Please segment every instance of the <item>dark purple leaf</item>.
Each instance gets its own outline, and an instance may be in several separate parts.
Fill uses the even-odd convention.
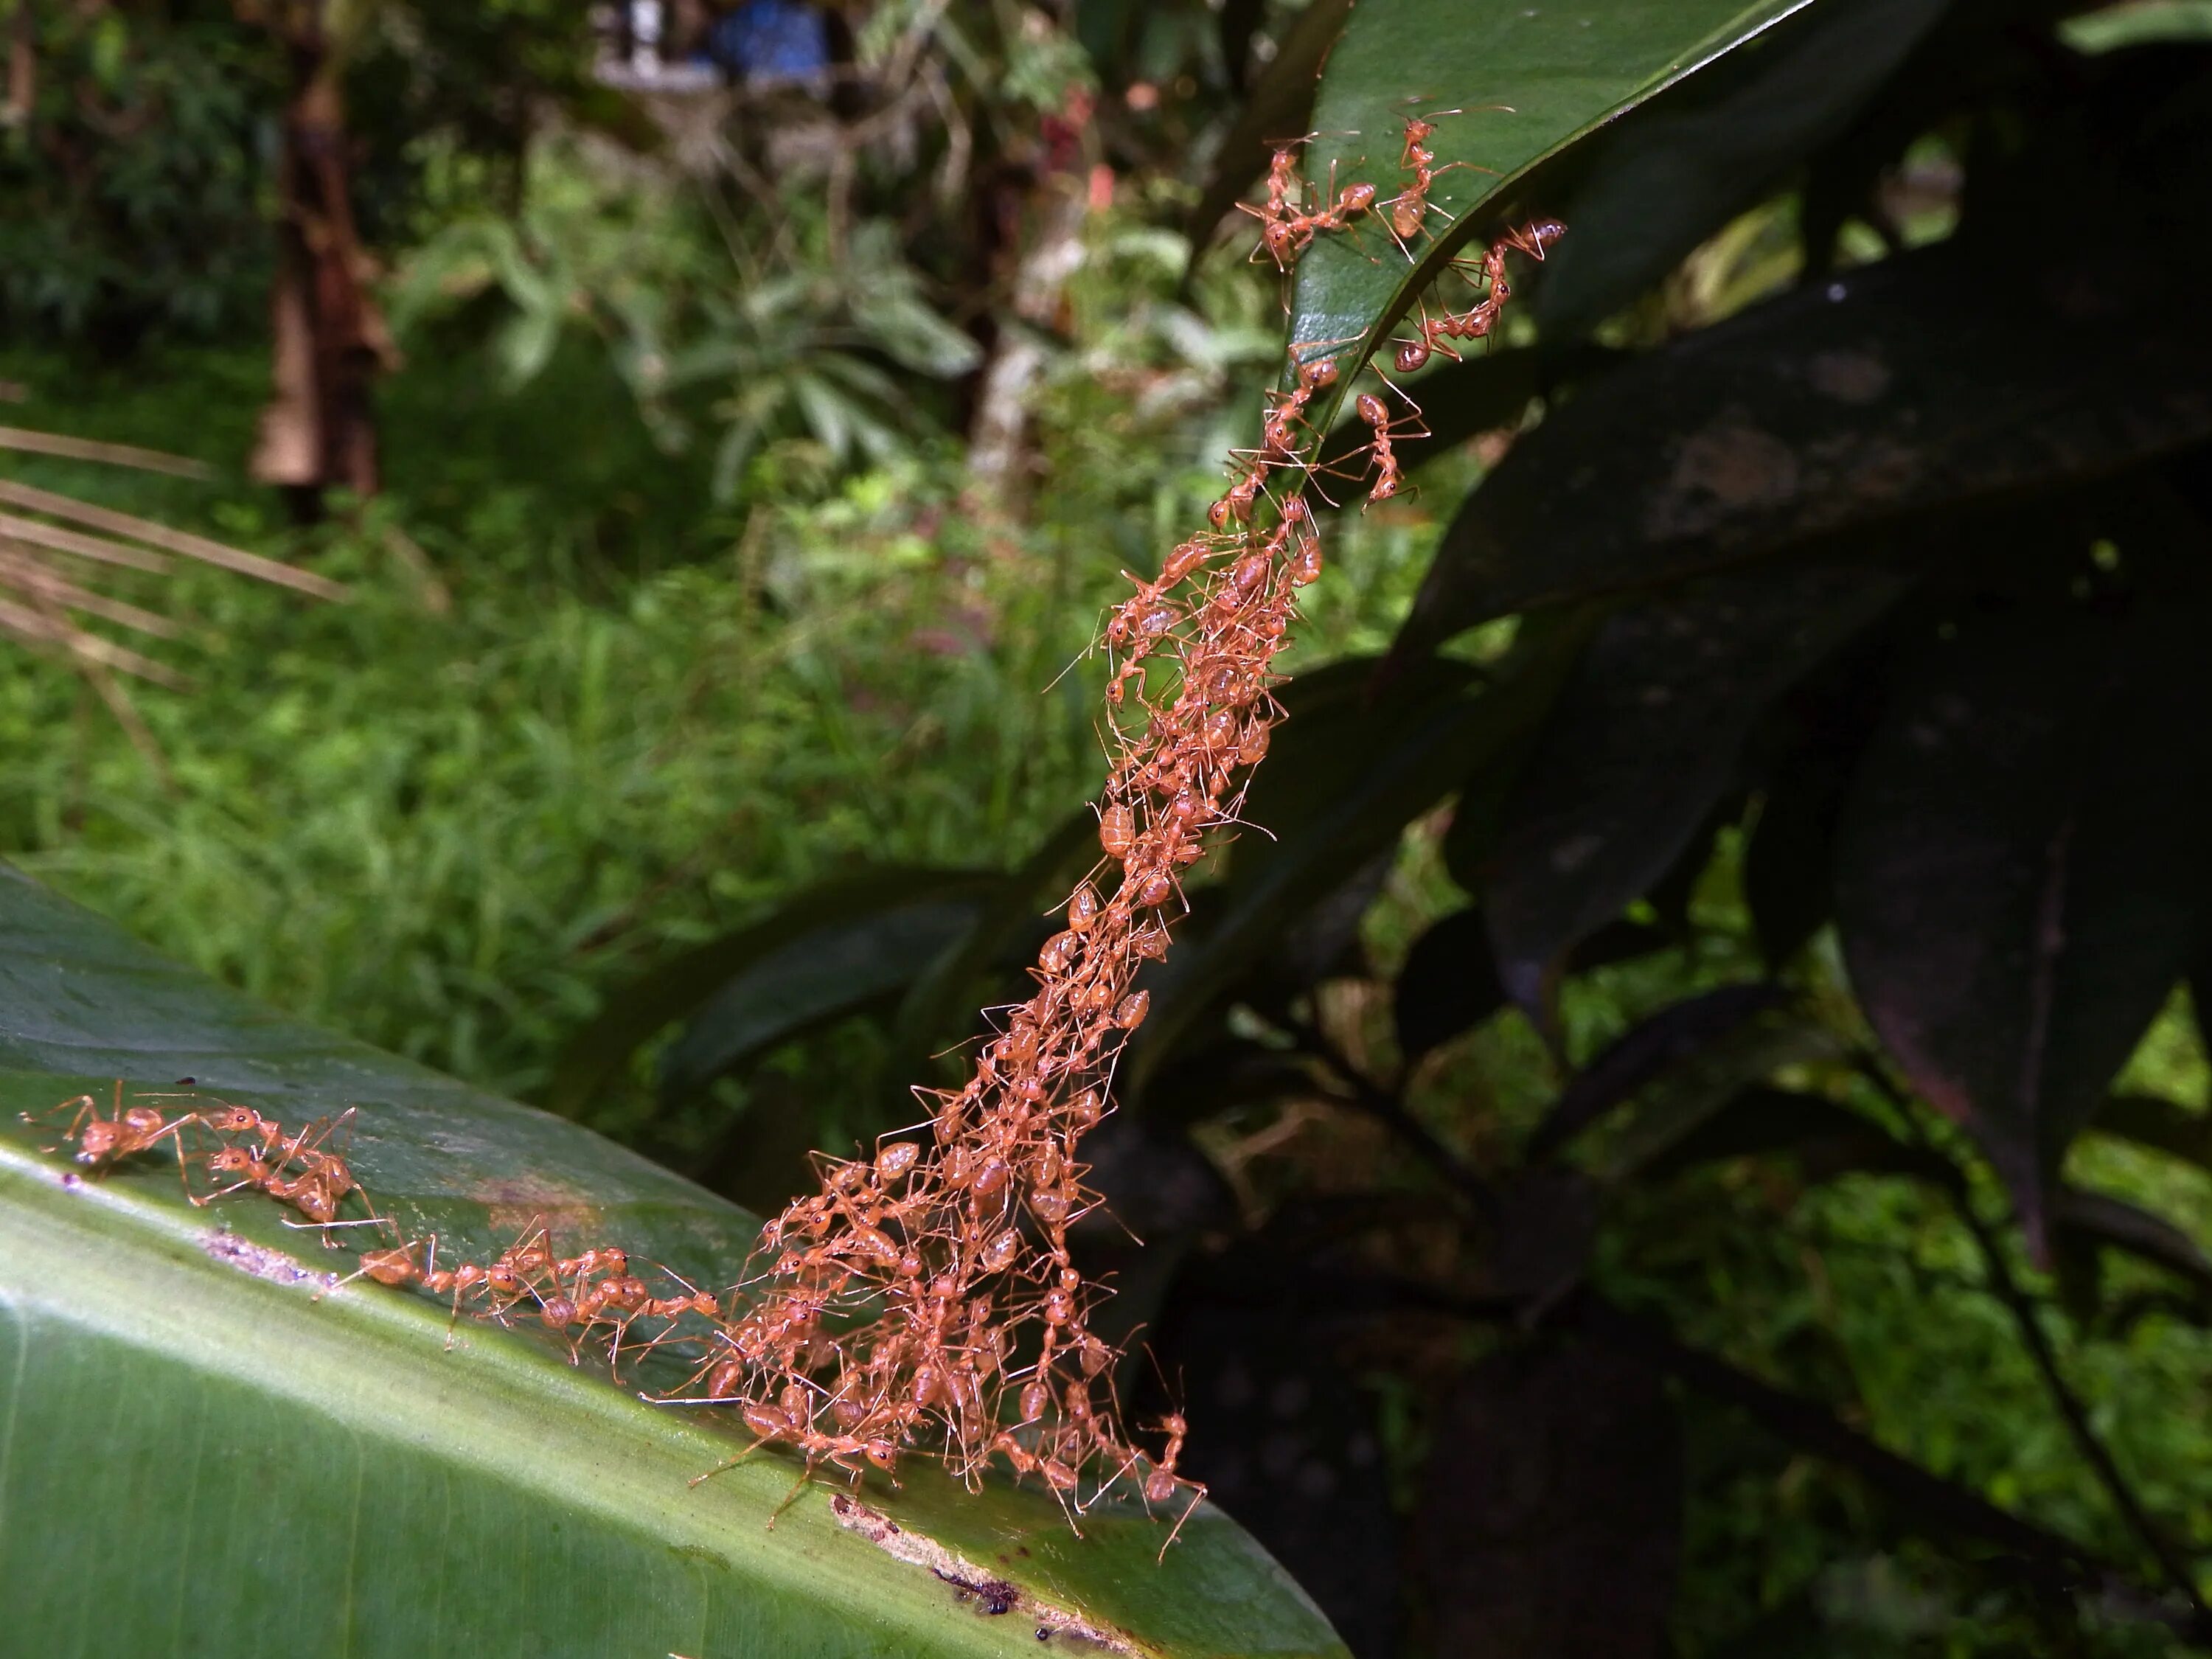
[[[1506,806],[1482,893],[1503,983],[1523,1007],[1540,1012],[1562,955],[1665,875],[1734,783],[1745,738],[1768,702],[1889,603],[1905,586],[1900,577],[1869,567],[1816,565],[1735,574],[1623,609],[1605,623],[1551,714]]]
[[[2120,616],[2027,611],[1967,622],[1907,668],[1856,777],[1838,833],[1837,924],[1856,995],[1877,1033],[1919,1091],[1976,1136],[2014,1195],[2032,1243],[2044,1245],[2051,1173],[2191,958],[2212,904],[2212,678],[2203,667],[2209,607],[2172,600]]]

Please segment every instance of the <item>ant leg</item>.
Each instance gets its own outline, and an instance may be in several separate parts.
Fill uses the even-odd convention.
[[[767,1444],[766,1441],[760,1441],[714,1468],[689,1480],[686,1488],[694,1488],[719,1474],[738,1466]],[[803,1486],[811,1469],[802,1474],[799,1484]],[[780,1505],[776,1513],[781,1514],[783,1505]],[[772,1515],[769,1524],[773,1526],[775,1518]],[[788,1496],[785,1501],[787,1505],[791,1499]],[[793,1498],[797,1494],[794,1487]]]
[[[1191,1501],[1164,1543],[1156,1561],[1164,1563],[1166,1553],[1194,1510],[1204,1500],[1207,1493],[1207,1487],[1202,1483],[1193,1481],[1194,1494]]]

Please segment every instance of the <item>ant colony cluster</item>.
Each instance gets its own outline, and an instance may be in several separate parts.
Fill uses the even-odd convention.
[[[1231,487],[1208,510],[1208,528],[1176,547],[1106,622],[1112,764],[1098,809],[1101,865],[1075,888],[1032,970],[1036,994],[1007,1011],[963,1088],[924,1091],[931,1136],[880,1143],[872,1159],[818,1158],[821,1190],[794,1201],[763,1228],[758,1270],[719,1297],[656,1267],[657,1287],[617,1248],[560,1256],[541,1226],[488,1262],[440,1262],[434,1237],[362,1251],[356,1276],[450,1298],[453,1316],[530,1317],[568,1343],[572,1361],[590,1344],[614,1362],[669,1346],[691,1359],[690,1376],[666,1401],[732,1406],[756,1439],[860,1474],[916,1455],[938,1459],[973,1487],[996,1461],[1045,1483],[1071,1518],[1116,1495],[1189,1513],[1205,1488],[1177,1470],[1187,1425],[1171,1413],[1141,1448],[1121,1425],[1111,1383],[1121,1355],[1090,1328],[1103,1293],[1073,1266],[1068,1230],[1099,1206],[1078,1148],[1107,1114],[1113,1061],[1149,1010],[1137,970],[1164,955],[1183,904],[1180,880],[1215,830],[1235,823],[1248,775],[1281,716],[1273,670],[1303,589],[1322,574],[1322,538],[1302,489],[1317,472],[1310,409],[1340,378],[1336,360],[1292,347],[1289,390],[1271,396],[1257,448],[1236,455]],[[125,1107],[119,1084],[111,1117],[88,1096],[65,1103],[78,1162],[100,1169],[171,1141],[195,1204],[250,1188],[298,1210],[310,1226],[391,1225],[378,1216],[338,1220],[348,1196],[367,1199],[331,1143],[352,1114],[291,1132],[240,1105],[166,1115],[151,1103]],[[1312,204],[1292,143],[1273,153],[1257,247],[1285,275],[1313,240],[1371,216],[1407,251],[1435,213],[1431,120],[1406,121],[1401,193],[1386,200],[1361,183]],[[1564,227],[1540,219],[1449,269],[1477,290],[1469,307],[1422,318],[1395,356],[1401,372],[1493,331],[1510,295],[1506,253],[1540,258]],[[1382,396],[1358,395],[1372,501],[1400,490],[1396,440],[1417,435],[1418,409],[1385,379],[1409,415],[1395,421]],[[185,1136],[215,1144],[188,1154]]]

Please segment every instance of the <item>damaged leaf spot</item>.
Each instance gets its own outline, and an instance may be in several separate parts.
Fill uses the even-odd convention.
[[[902,1562],[927,1568],[936,1578],[952,1587],[955,1598],[964,1602],[973,1600],[984,1616],[1003,1615],[1024,1601],[1024,1591],[931,1540],[902,1528],[888,1517],[843,1493],[833,1493],[830,1506],[839,1524],[860,1535]],[[1026,1600],[1027,1613],[1035,1620],[1037,1641],[1043,1642],[1057,1635],[1115,1654],[1136,1656],[1140,1650],[1126,1637],[1093,1624],[1075,1613],[1030,1597]]]
[[[204,1237],[201,1247],[212,1260],[256,1277],[284,1285],[312,1284],[327,1291],[337,1283],[337,1274],[307,1269],[288,1254],[254,1243],[234,1234],[218,1231]]]

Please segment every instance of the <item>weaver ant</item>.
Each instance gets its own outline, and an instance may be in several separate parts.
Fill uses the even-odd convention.
[[[81,1095],[50,1109],[46,1115],[75,1109],[61,1140],[76,1142],[75,1160],[103,1173],[124,1158],[150,1150],[165,1138],[173,1140],[182,1169],[181,1129],[195,1120],[190,1113],[170,1120],[156,1109],[143,1105],[125,1106],[121,1079],[115,1083],[111,1115],[101,1117],[98,1100],[90,1094]],[[21,1114],[25,1122],[36,1121],[32,1113]]]

